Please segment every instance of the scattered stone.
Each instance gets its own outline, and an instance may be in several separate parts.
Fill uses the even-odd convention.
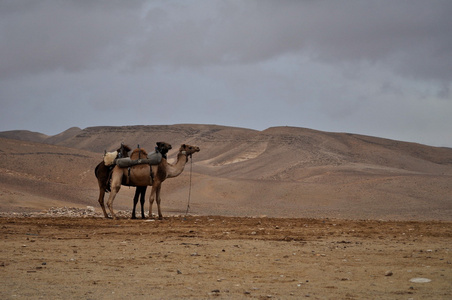
[[[210,292],[214,293],[220,293],[220,290],[219,289],[215,289]]]
[[[25,217],[49,217],[53,218],[58,217],[80,217],[85,218],[89,217],[104,218],[103,212],[99,208],[98,212],[93,206],[88,206],[85,208],[63,207],[52,207],[46,211],[36,212],[25,212],[21,213],[13,212],[0,212],[0,217]],[[129,219],[132,214],[132,210],[115,210],[116,216],[119,218],[124,218]],[[148,223],[156,220],[147,220]]]
[[[414,278],[410,279],[410,282],[417,283],[426,283],[431,282],[431,279],[425,278]]]
[[[385,274],[385,276],[392,276],[393,274],[393,272],[391,271],[386,271]]]
[[[183,273],[179,270],[177,270],[177,274],[181,274]]]
[[[349,278],[343,277],[345,278],[341,278],[341,281],[348,281],[351,279]]]

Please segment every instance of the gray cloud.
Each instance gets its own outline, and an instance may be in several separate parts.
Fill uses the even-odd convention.
[[[135,27],[139,27],[136,16],[140,6],[136,6],[136,1],[123,2],[119,1],[98,2],[84,1],[22,1],[0,2],[1,15],[0,22],[0,41],[2,45],[0,52],[2,59],[0,63],[0,73],[2,77],[11,76],[36,74],[61,70],[71,72],[76,72],[82,70],[108,66],[123,58],[129,38],[133,35]]]
[[[175,66],[202,66],[214,64],[239,64],[256,63],[273,59],[283,55],[297,53],[330,63],[351,62],[363,60],[385,64],[402,75],[451,81],[452,77],[452,38],[449,33],[452,29],[452,3],[448,1],[380,1],[368,2],[336,1],[213,1],[207,4],[190,5],[184,2],[178,2],[112,1],[47,1],[22,1],[4,2],[0,3],[1,19],[2,61],[0,65],[1,74],[34,73],[50,71],[57,69],[72,71],[118,64],[154,65],[167,64]]]
[[[452,2],[446,1],[217,1],[0,1],[0,88],[0,130],[29,129],[54,134],[73,126],[191,123],[214,123],[260,129],[271,126],[292,125],[330,131],[346,131],[433,144],[452,146],[450,134],[451,122],[452,43]]]
[[[452,3],[448,1],[412,1],[408,2],[392,1],[357,2],[353,1],[259,1],[236,2],[220,2],[219,7],[207,7],[204,14],[199,13],[199,7],[169,6],[164,11],[161,7],[150,9],[144,22],[149,29],[141,46],[140,61],[151,63],[164,61],[176,65],[195,65],[239,63],[257,63],[287,54],[300,53],[330,63],[353,62],[365,60],[374,63],[382,63],[403,75],[424,78],[452,80],[452,72],[450,55],[452,48],[452,38],[449,33],[452,28]]]

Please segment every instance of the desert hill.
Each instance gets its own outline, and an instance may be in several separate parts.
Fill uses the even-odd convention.
[[[43,142],[50,137],[46,135],[38,132],[29,131],[27,130],[13,130],[11,131],[6,131],[0,132],[0,137],[10,139],[29,141],[36,142]]]
[[[97,185],[94,175],[94,167],[101,161],[104,150],[111,151],[117,149],[122,141],[133,148],[138,145],[147,150],[152,150],[157,141],[164,141],[174,145],[168,160],[173,162],[179,145],[184,143],[199,146],[202,151],[193,155],[193,165],[188,164],[183,174],[177,178],[167,180],[164,184],[162,193],[164,213],[184,211],[186,207],[190,166],[193,170],[193,179],[191,207],[193,213],[227,215],[259,215],[299,217],[375,218],[382,219],[429,219],[452,220],[452,149],[435,147],[347,133],[332,133],[293,127],[275,127],[262,131],[213,125],[178,124],[180,125],[139,126],[72,128],[55,136],[47,136],[37,133],[18,131],[0,132],[0,167],[1,209],[37,209],[45,206],[46,201],[67,203],[67,205],[91,205],[97,207]],[[131,208],[131,199],[134,190],[123,186],[115,203],[116,208]],[[31,206],[26,199],[35,199]]]

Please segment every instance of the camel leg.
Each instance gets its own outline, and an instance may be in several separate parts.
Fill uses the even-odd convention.
[[[112,186],[111,189],[110,195],[108,201],[107,200],[107,205],[110,211],[110,213],[113,219],[117,219],[116,215],[114,213],[113,206],[113,202],[116,196],[116,195],[120,189],[121,186],[120,185],[118,186]]]
[[[140,196],[140,187],[136,187],[135,196],[134,194],[133,202],[133,206],[132,217],[131,217],[132,219],[136,219],[136,206],[138,202],[139,194]]]
[[[149,208],[149,217],[152,218],[152,209],[153,203],[155,199],[155,190],[156,190],[154,186],[153,188],[152,186],[151,191],[149,198],[149,203],[150,201]]]
[[[161,205],[160,207],[161,200],[160,195],[161,185],[157,186],[155,195],[157,204],[159,219],[160,220],[164,219],[163,218],[161,211]]]
[[[95,175],[98,181],[99,191],[99,196],[98,201],[101,207],[104,214],[104,217],[107,218],[109,217],[106,211],[104,201],[105,192],[108,185],[109,172],[107,167],[105,166],[103,162],[101,162],[96,166],[95,171]]]
[[[147,218],[145,216],[144,209],[145,199],[145,195],[147,187],[145,186],[140,189],[141,194],[140,201],[141,207],[141,211],[142,219],[143,219]]]
[[[118,169],[115,168],[117,168],[116,166],[112,173],[111,186],[111,190],[107,205],[110,211],[111,215],[113,219],[117,219],[113,209],[113,202],[115,198],[121,187],[121,183],[123,175],[122,170]]]
[[[104,189],[100,187],[99,196],[98,201],[103,211],[104,215],[105,218],[109,218],[108,214],[107,214],[104,202],[105,191]]]

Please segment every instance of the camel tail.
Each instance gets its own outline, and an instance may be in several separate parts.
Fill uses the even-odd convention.
[[[96,177],[97,179],[98,177],[98,171],[100,164],[98,164],[95,168],[94,172]]]
[[[105,190],[108,194],[111,190],[111,180],[112,172],[110,171],[108,175],[107,181],[106,183]]]

